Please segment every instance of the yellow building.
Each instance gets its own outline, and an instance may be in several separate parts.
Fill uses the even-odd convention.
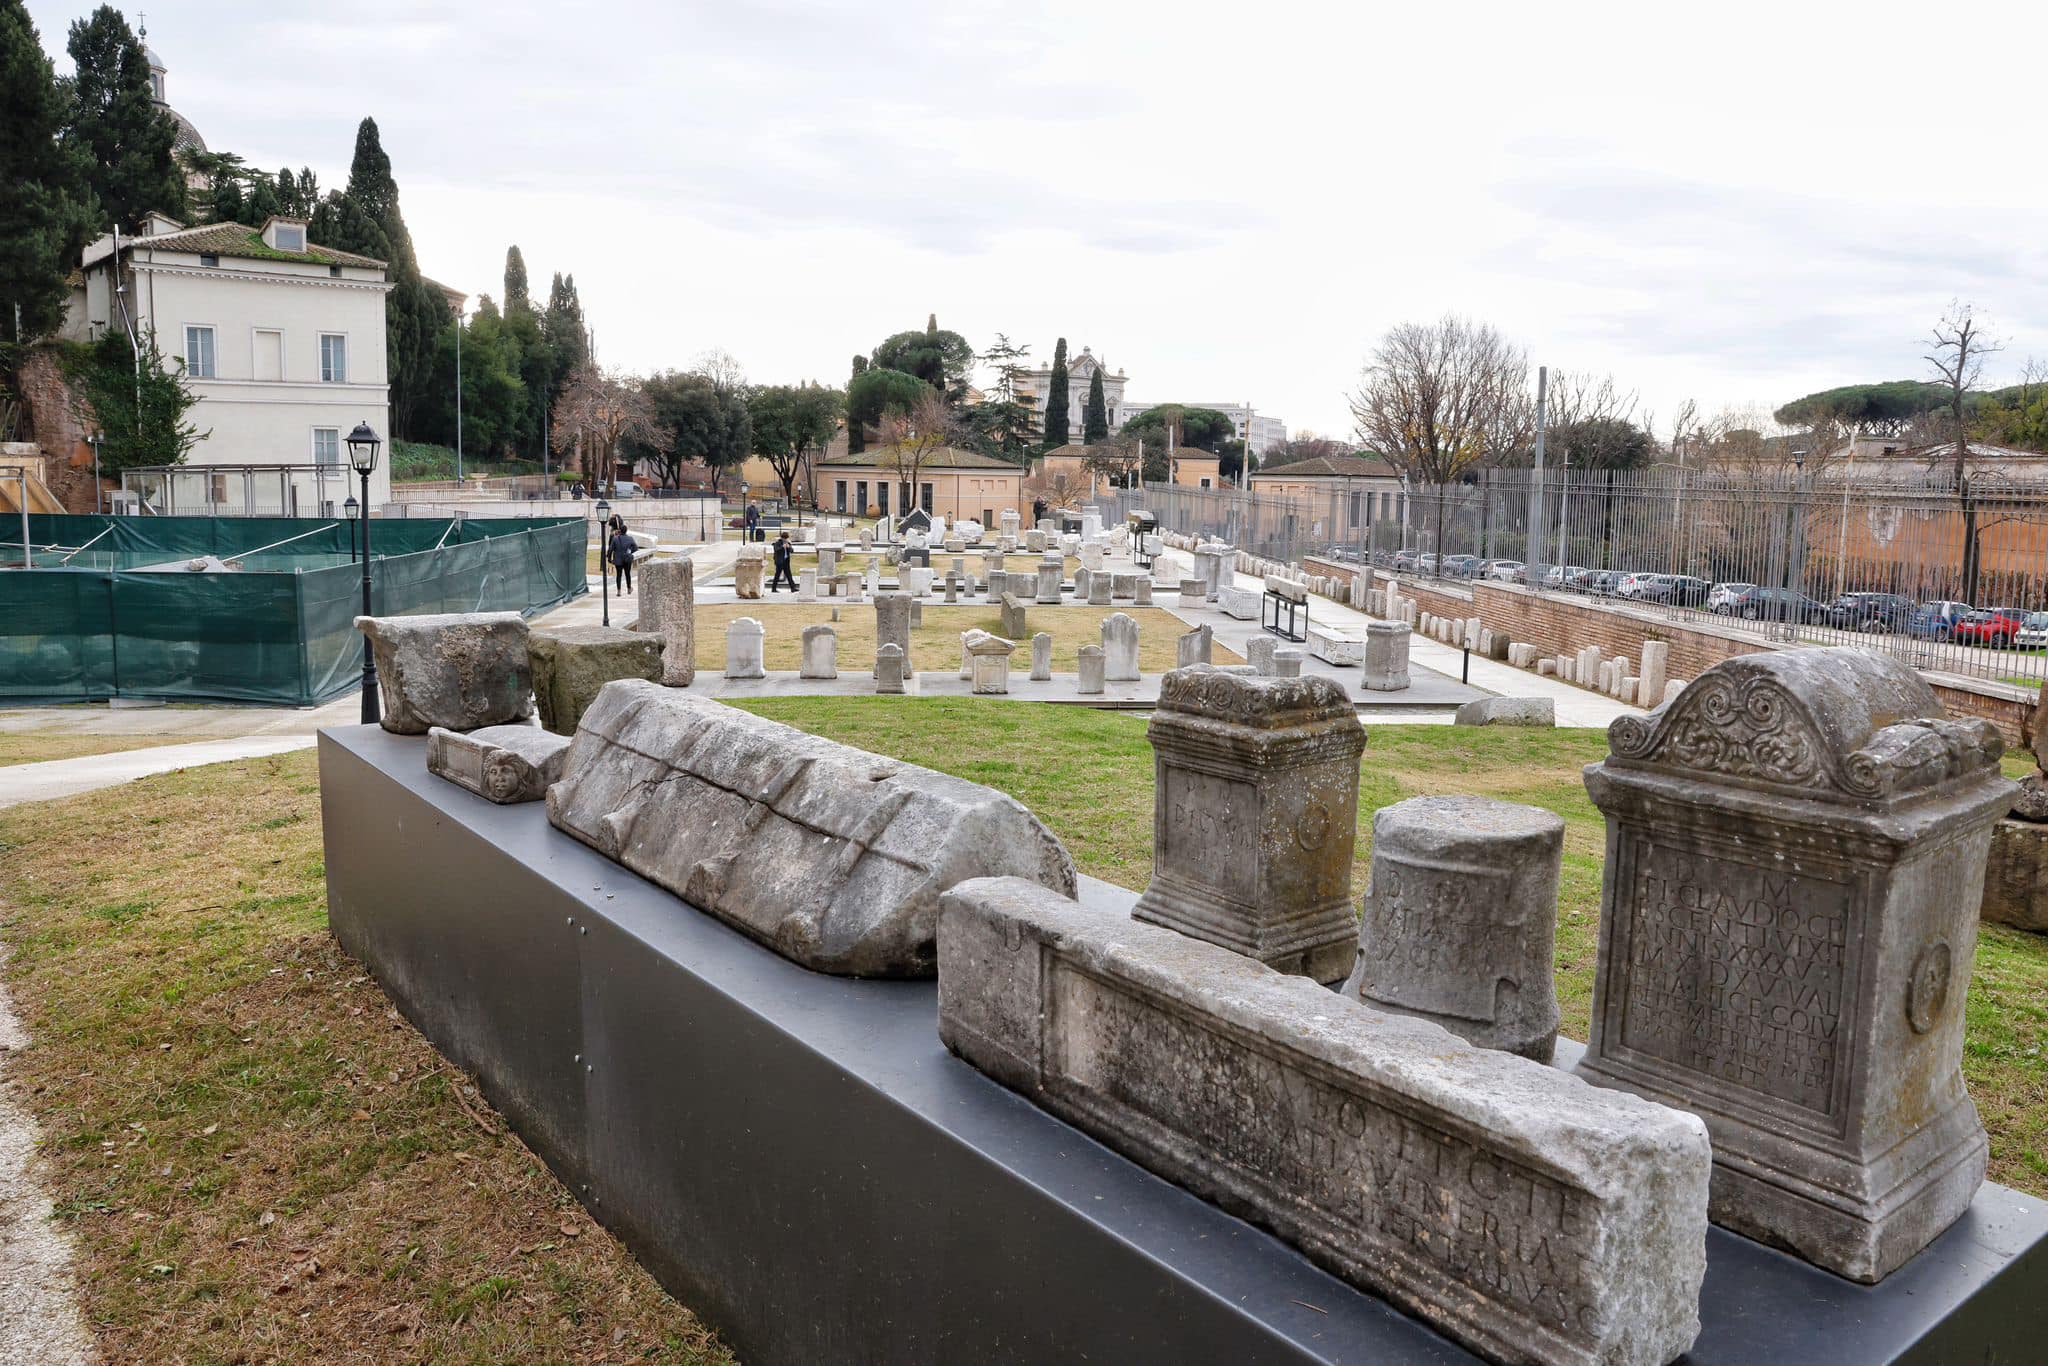
[[[1358,530],[1383,521],[1401,522],[1405,515],[1405,495],[1400,474],[1381,459],[1349,455],[1315,457],[1251,474],[1248,484],[1259,495],[1301,499],[1320,512],[1327,508],[1332,536],[1341,529]]]
[[[909,459],[884,446],[852,455],[843,451],[820,458],[816,466],[819,506],[822,511],[856,516],[875,515],[900,516],[913,505],[954,520],[971,519],[993,529],[1004,509],[1015,509],[1028,522],[1033,512],[1022,490],[1026,469],[991,456],[947,446],[925,456],[916,469],[915,490],[906,468]]]
[[[1098,448],[1080,444],[1069,444],[1045,453],[1035,464],[1032,471],[1035,478],[1049,483],[1064,478],[1066,488],[1080,490],[1083,497],[1096,497],[1106,491],[1109,482],[1104,476],[1087,468],[1087,462]],[[1195,488],[1216,488],[1224,485],[1219,470],[1220,458],[1213,453],[1193,447],[1182,447],[1173,457],[1170,483],[1180,486]]]

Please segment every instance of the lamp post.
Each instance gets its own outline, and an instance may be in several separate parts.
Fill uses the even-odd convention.
[[[376,465],[382,438],[365,422],[359,422],[346,440],[351,465],[361,480],[362,566],[361,582],[363,615],[373,615],[372,592],[369,501],[369,482]],[[366,724],[376,724],[380,718],[378,687],[373,650],[369,637],[365,635],[363,641],[363,667],[361,721]]]
[[[749,481],[743,480],[740,482],[741,502],[741,511],[740,515],[742,536],[742,542],[746,543],[749,538],[745,520],[746,509],[748,505],[750,486]]]
[[[609,503],[601,497],[593,508],[598,523],[599,537],[602,625],[609,627],[608,591],[609,575],[607,559],[609,551],[609,519],[611,511]]]
[[[349,522],[351,564],[358,563],[357,546],[357,539],[359,532],[356,522],[360,514],[361,505],[352,492],[343,504],[346,517]]]

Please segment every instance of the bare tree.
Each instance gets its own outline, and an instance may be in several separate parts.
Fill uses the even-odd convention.
[[[1969,467],[1969,437],[1966,404],[1967,395],[1980,381],[1985,357],[2002,349],[2002,344],[1987,335],[1971,304],[1952,301],[1948,310],[1937,323],[1930,337],[1931,352],[1925,357],[1939,383],[1949,389],[1952,448],[1951,482],[1963,515],[1963,593],[1966,600],[1976,601],[1981,567],[1977,501],[1972,491]]]
[[[928,390],[907,413],[886,412],[880,425],[880,445],[876,452],[876,467],[894,474],[905,490],[904,511],[919,505],[920,477],[924,469],[960,436],[960,420],[956,410],[937,390]]]
[[[573,451],[578,470],[588,479],[596,471],[604,471],[604,482],[610,482],[613,457],[623,441],[629,440],[658,452],[672,449],[673,434],[657,420],[654,403],[635,378],[586,364],[573,373],[555,403],[552,421],[552,441],[557,453]]]
[[[1441,552],[1444,488],[1485,464],[1520,448],[1534,424],[1526,355],[1490,326],[1448,315],[1435,324],[1402,323],[1390,328],[1373,352],[1349,401],[1360,440],[1415,483],[1436,486],[1436,551]]]
[[[1027,478],[1022,485],[1023,492],[1037,502],[1042,502],[1047,509],[1058,510],[1071,509],[1081,504],[1090,494],[1089,488],[1064,471],[1049,474],[1040,473]]]

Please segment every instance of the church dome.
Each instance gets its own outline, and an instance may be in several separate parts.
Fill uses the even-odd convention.
[[[166,97],[166,83],[167,69],[158,55],[145,42],[143,50],[150,72],[153,100],[157,107],[168,116],[176,128],[174,148],[178,151],[194,150],[200,152],[208,151],[206,143],[192,123],[184,116],[169,106]]]

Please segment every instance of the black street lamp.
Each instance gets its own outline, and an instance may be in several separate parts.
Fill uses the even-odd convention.
[[[611,511],[609,503],[601,497],[595,505],[594,512],[598,522],[599,538],[602,621],[603,626],[609,626],[608,592],[609,580],[609,519]]]
[[[346,439],[351,466],[360,477],[362,497],[361,504],[362,542],[362,615],[373,615],[369,507],[369,480],[376,466],[381,439],[366,422],[360,422]],[[373,650],[369,637],[365,635],[363,641],[363,668],[361,722],[373,725],[380,720],[378,688]]]
[[[359,533],[356,523],[361,505],[352,492],[343,504],[345,515],[349,523],[351,563],[354,564],[358,562],[357,541]]]

